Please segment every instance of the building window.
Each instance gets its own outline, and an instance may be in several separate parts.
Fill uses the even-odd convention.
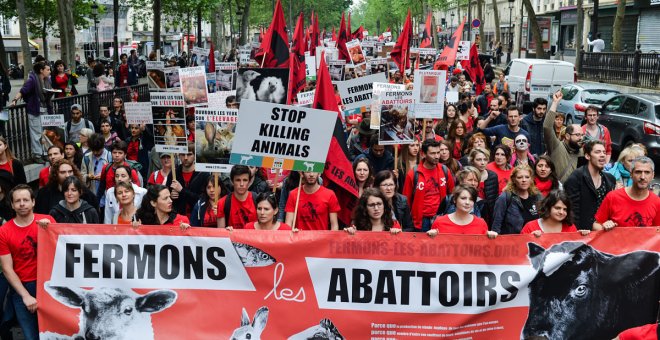
[[[3,16],[0,16],[0,31],[1,31],[3,36],[9,36],[11,35],[10,28],[10,20],[5,19]]]

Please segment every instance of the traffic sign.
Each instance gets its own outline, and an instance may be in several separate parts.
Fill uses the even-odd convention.
[[[474,19],[473,21],[472,19],[472,26],[473,28],[477,28],[480,27],[481,23],[482,22],[478,19]]]

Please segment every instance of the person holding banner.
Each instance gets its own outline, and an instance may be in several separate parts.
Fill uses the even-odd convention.
[[[537,237],[541,237],[543,233],[577,232],[578,230],[572,222],[573,218],[572,219],[571,203],[569,198],[563,190],[553,190],[541,201],[539,210],[540,218],[527,222],[521,231],[521,234],[532,234]],[[581,230],[580,233],[584,236],[588,235],[591,231],[587,230]]]
[[[533,220],[539,218],[538,204],[542,197],[535,186],[533,180],[533,170],[528,165],[524,164],[514,168],[511,174],[511,180],[507,185],[504,191],[498,198],[495,204],[493,221],[491,230],[498,234],[519,234],[525,223]]]
[[[256,194],[248,190],[251,177],[250,169],[246,166],[242,165],[234,165],[230,172],[230,180],[233,187],[233,192],[221,198],[217,204],[217,228],[224,228],[231,227],[234,229],[243,229],[248,222],[257,220],[256,205]]]
[[[257,220],[247,223],[244,229],[263,230],[292,230],[292,227],[285,223],[277,221],[278,213],[278,204],[274,193],[270,192],[258,194],[256,200]],[[297,227],[294,231],[298,231]]]
[[[357,230],[364,231],[387,231],[395,235],[401,232],[401,227],[397,220],[393,219],[392,209],[383,193],[377,189],[373,188],[367,188],[361,196],[353,212],[353,225],[343,229],[349,234],[354,235]]]
[[[216,201],[217,197],[223,197],[227,195],[228,191],[222,181],[219,181],[218,187],[215,186],[215,177],[208,174],[206,174],[207,177],[205,190],[201,194],[200,198],[193,207],[190,219],[190,225],[196,227],[217,228],[217,206]],[[216,196],[216,189],[220,190],[218,196]]]
[[[37,226],[56,222],[51,216],[38,214],[32,212],[35,205],[35,194],[27,184],[19,184],[9,192],[12,208],[17,216],[4,224],[0,231],[0,263],[3,274],[11,286],[8,298],[13,307],[19,324],[26,340],[38,340],[37,305],[36,295],[37,285],[37,251],[38,231]]]
[[[61,201],[50,210],[49,214],[59,223],[98,224],[100,222],[97,210],[82,198],[81,197],[84,187],[81,180],[74,176],[70,176],[65,179],[62,185],[64,196],[64,200]]]
[[[114,188],[114,196],[118,203],[119,207],[115,212],[111,218],[110,223],[105,224],[116,224],[127,225],[137,221],[135,215],[142,198],[140,196],[140,201],[136,206],[136,190],[133,184],[128,182],[118,182]],[[146,189],[138,188],[143,190],[146,194]]]
[[[285,209],[286,215],[285,223],[289,225],[294,226],[301,230],[339,230],[338,218],[337,214],[342,210],[335,194],[332,190],[320,185],[319,180],[319,173],[309,172],[303,172],[301,180],[302,186],[292,190],[289,194]]]
[[[379,172],[378,172],[374,178],[374,188],[378,188],[382,192],[391,208],[395,219],[397,220],[402,227],[403,231],[413,231],[415,230],[412,219],[406,196],[403,195],[397,192],[396,176],[392,170],[384,170]]]
[[[436,218],[431,228],[427,233],[430,237],[436,237],[439,233],[454,234],[487,234],[489,238],[495,238],[497,234],[488,231],[488,226],[485,220],[472,214],[478,195],[477,191],[474,187],[461,184],[458,184],[451,195],[452,203],[457,209],[448,215],[443,215]]]
[[[136,213],[138,225],[163,225],[178,226],[183,230],[190,228],[189,220],[186,216],[180,215],[173,211],[173,202],[170,194],[170,190],[165,186],[156,184],[149,187],[145,196],[146,202],[140,206]]]

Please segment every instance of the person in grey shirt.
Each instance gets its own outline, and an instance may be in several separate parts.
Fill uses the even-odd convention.
[[[87,119],[83,118],[82,106],[78,104],[73,104],[71,107],[71,119],[65,123],[65,141],[70,142],[80,143],[80,131],[84,128],[91,129],[94,133],[94,127],[92,123]]]
[[[88,68],[86,72],[87,86],[87,93],[93,93],[97,92],[97,80],[93,73],[94,66],[96,65],[96,62],[94,58],[90,56],[87,59]]]

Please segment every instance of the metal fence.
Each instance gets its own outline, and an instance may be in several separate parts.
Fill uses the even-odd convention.
[[[114,98],[119,97],[125,102],[131,101],[133,93],[137,93],[138,101],[150,101],[148,84],[141,84],[128,87],[124,87],[96,93],[79,95],[56,99],[53,100],[53,104],[54,112],[64,114],[66,120],[70,119],[70,107],[74,104],[78,104],[82,106],[83,116],[93,122],[97,121],[99,117],[99,105],[108,105],[111,111]],[[8,143],[14,154],[19,160],[24,161],[30,158],[31,154],[30,147],[30,139],[28,127],[28,117],[25,104],[8,107],[9,115],[9,119],[5,126],[5,132]]]
[[[589,52],[580,52],[581,66],[578,71],[581,79],[605,82],[635,87],[652,88],[660,88],[660,53],[643,53],[638,50],[632,53],[601,52],[597,53]]]

